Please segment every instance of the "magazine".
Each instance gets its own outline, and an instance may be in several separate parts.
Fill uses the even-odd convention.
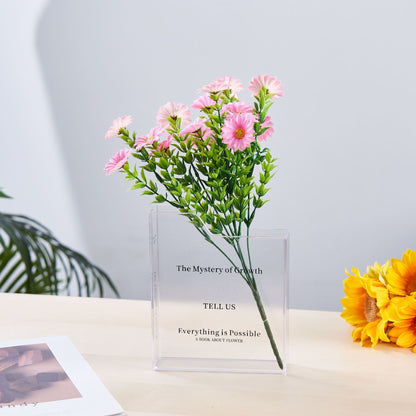
[[[56,416],[108,416],[125,415],[120,406],[108,391],[79,352],[67,337],[60,336],[4,342],[0,342],[0,416],[13,415]]]

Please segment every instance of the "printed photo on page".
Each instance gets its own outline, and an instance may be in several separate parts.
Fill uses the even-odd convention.
[[[112,416],[124,414],[120,406],[106,389],[102,383],[81,355],[66,336],[4,342],[0,342],[0,416],[13,415],[41,415]]]

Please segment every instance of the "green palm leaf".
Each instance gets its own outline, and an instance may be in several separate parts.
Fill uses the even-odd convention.
[[[63,291],[70,295],[70,288],[75,284],[78,296],[90,296],[97,292],[100,297],[104,296],[104,286],[108,287],[118,298],[118,291],[110,278],[103,270],[89,262],[86,257],[59,242],[47,228],[33,219],[22,215],[0,213],[0,292],[57,294]],[[0,197],[5,197],[4,193]]]

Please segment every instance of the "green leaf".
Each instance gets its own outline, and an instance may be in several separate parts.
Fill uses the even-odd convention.
[[[164,179],[169,181],[170,179],[171,181],[171,176],[168,171],[164,170],[160,172]]]
[[[234,220],[235,217],[234,214],[229,214],[228,216],[227,214],[225,221],[226,225],[227,225],[231,224]]]
[[[226,187],[227,189],[226,185],[225,188],[224,186],[221,192],[220,197],[219,199],[222,200],[224,199],[227,191]]]
[[[192,190],[188,189],[185,196],[185,200],[188,206],[190,204],[191,200],[191,191]]]
[[[170,165],[167,159],[166,159],[162,157],[159,161],[158,165],[163,169],[167,169]]]
[[[263,110],[266,114],[270,108],[273,104],[275,102],[271,101],[265,105]]]
[[[2,191],[2,188],[0,188],[0,198],[10,198],[11,200],[11,197],[6,194]]]
[[[184,160],[189,164],[192,163],[193,159],[192,154],[189,150],[186,153],[185,158],[184,156]]]
[[[259,104],[259,105],[262,110],[265,104],[265,100],[264,93],[263,95],[260,91]]]
[[[242,197],[245,198],[249,195],[252,187],[249,185],[247,185],[243,188],[242,193]]]
[[[156,165],[152,162],[148,163],[147,165],[143,166],[143,170],[144,169],[150,172],[154,172],[156,169]]]
[[[265,190],[264,184],[259,185],[261,186],[256,186],[256,192],[259,197],[263,196],[266,193]]]
[[[264,205],[266,201],[264,201],[260,199],[257,199],[253,201],[253,206],[256,208],[260,208]]]
[[[223,227],[221,223],[220,222],[216,222],[211,229],[211,232],[214,234],[221,234],[223,230]]]
[[[137,167],[138,166],[134,165],[133,172],[133,176],[136,177],[137,177],[138,173],[137,171]]]
[[[134,190],[144,188],[146,185],[145,184],[141,182],[137,182],[137,183],[133,185],[130,189],[130,190]]]
[[[59,242],[48,229],[38,222],[28,217],[17,215],[0,213],[0,290],[9,292],[24,293],[35,293],[56,294],[63,290],[69,291],[72,281],[78,288],[78,296],[90,296],[95,287],[98,291],[99,296],[103,296],[103,283],[107,284],[114,293],[118,296],[117,290],[108,275],[102,270],[88,261],[82,254],[73,250]]]
[[[144,174],[144,170],[142,167],[141,172],[141,177],[144,183],[147,183],[147,179],[145,173]]]
[[[162,203],[166,201],[166,200],[164,196],[159,194],[159,195],[156,196],[155,199],[157,203]]]

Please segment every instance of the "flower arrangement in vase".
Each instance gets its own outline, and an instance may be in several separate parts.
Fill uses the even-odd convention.
[[[157,113],[157,125],[143,136],[127,130],[132,121],[131,115],[117,118],[106,134],[106,138],[119,137],[127,146],[116,153],[104,168],[108,175],[119,170],[125,174],[126,179],[133,182],[132,189],[141,189],[143,195],[153,196],[155,202],[168,204],[176,209],[191,222],[200,235],[224,256],[247,284],[255,301],[276,361],[282,370],[283,364],[259,291],[250,253],[250,238],[245,239],[247,247],[241,247],[240,236],[249,237],[252,224],[257,212],[266,203],[265,196],[269,190],[267,185],[274,175],[277,161],[263,143],[273,135],[273,124],[268,112],[275,99],[282,96],[281,83],[270,75],[260,75],[251,80],[248,87],[253,97],[253,104],[240,101],[236,95],[244,88],[240,81],[228,76],[220,78],[201,88],[202,95],[194,101],[191,107],[199,111],[201,115],[192,122],[190,110],[184,104],[169,102],[162,106]],[[239,265],[215,242],[214,235],[221,235],[237,257]],[[134,158],[139,165],[132,163]]]

